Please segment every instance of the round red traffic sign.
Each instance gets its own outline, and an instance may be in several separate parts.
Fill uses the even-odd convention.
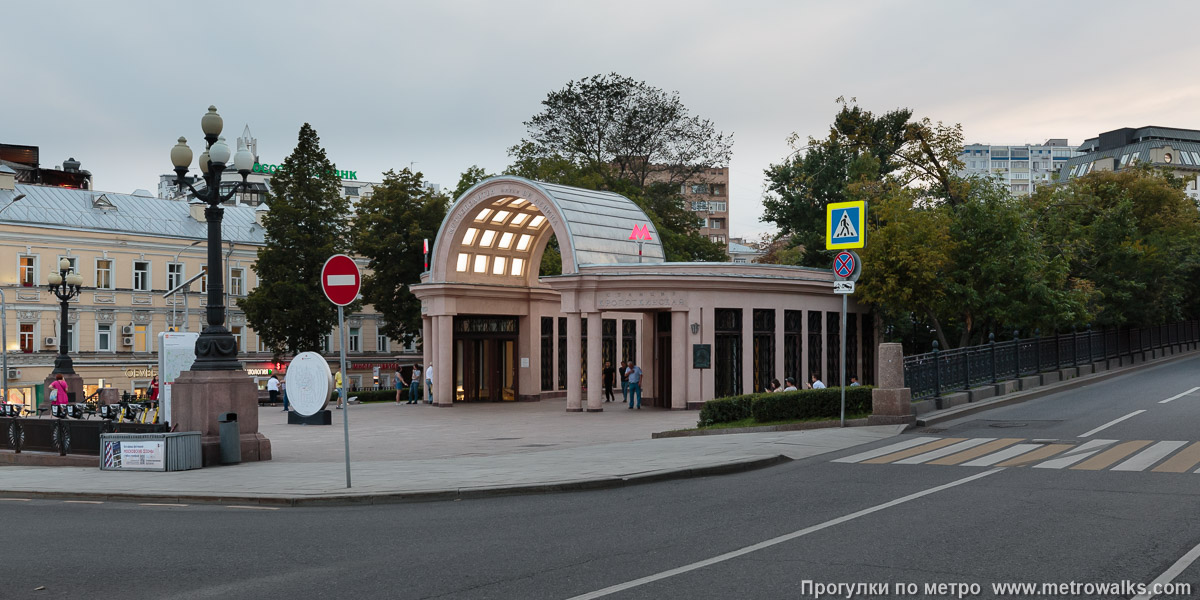
[[[840,278],[848,278],[855,270],[855,257],[851,252],[842,251],[835,256],[833,270]]]
[[[348,255],[338,254],[329,258],[323,266],[321,274],[321,286],[327,298],[336,305],[344,306],[353,302],[358,295],[360,289],[361,277],[357,264]]]

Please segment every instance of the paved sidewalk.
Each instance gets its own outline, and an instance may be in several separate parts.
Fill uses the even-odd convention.
[[[174,502],[258,503],[291,505],[399,502],[622,486],[633,483],[740,471],[844,449],[897,435],[904,426],[867,427],[649,440],[651,432],[693,426],[697,412],[613,409],[600,413],[565,413],[561,401],[513,405],[473,405],[442,409],[424,405],[374,405],[350,407],[353,488],[346,490],[340,410],[332,427],[288,426],[279,409],[261,409],[262,429],[273,443],[276,460],[171,473],[107,472],[91,467],[0,467],[0,496]]]

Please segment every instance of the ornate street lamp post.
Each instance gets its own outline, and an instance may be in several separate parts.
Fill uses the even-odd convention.
[[[196,341],[196,360],[190,369],[194,371],[240,371],[241,366],[237,359],[237,345],[232,333],[225,328],[224,283],[221,252],[221,228],[224,210],[221,205],[235,195],[245,183],[254,163],[253,154],[241,143],[234,158],[234,167],[242,178],[227,195],[220,194],[221,175],[226,169],[231,152],[223,137],[219,137],[223,123],[215,106],[210,106],[200,122],[207,148],[197,160],[207,187],[199,192],[185,179],[193,154],[182,136],[170,153],[179,188],[187,187],[195,196],[209,205],[204,212],[208,228],[208,272],[207,325]]]
[[[51,374],[74,375],[73,362],[66,350],[68,338],[68,311],[69,301],[80,294],[82,282],[82,277],[70,268],[70,262],[64,257],[58,262],[59,273],[51,272],[48,276],[49,291],[55,295],[59,300],[61,308],[59,351],[54,363],[54,368]]]

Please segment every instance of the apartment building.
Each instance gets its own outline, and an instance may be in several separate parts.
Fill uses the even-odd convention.
[[[203,220],[203,204],[80,189],[17,184],[13,170],[0,165],[0,285],[5,301],[9,402],[30,405],[43,398],[42,382],[52,370],[55,355],[63,348],[72,356],[76,370],[83,378],[87,395],[100,386],[130,391],[144,389],[157,371],[158,333],[170,330],[201,331],[204,325],[208,275],[196,279],[188,293],[166,294],[207,267],[207,225]],[[228,327],[239,344],[239,358],[249,374],[264,383],[271,371],[279,369],[235,303],[257,285],[252,266],[265,239],[261,221],[269,206],[226,206],[223,224],[223,254]],[[383,319],[369,307],[348,317],[349,382],[360,387],[370,387],[377,367],[382,385],[389,385],[395,365],[416,363],[416,347],[400,345],[382,333]],[[66,339],[60,339],[60,302],[47,290],[46,279],[63,258],[83,279],[82,293],[71,301]],[[339,336],[330,335],[322,349],[335,363]]]
[[[958,173],[962,176],[978,176],[995,177],[1016,195],[1031,195],[1038,186],[1053,183],[1064,164],[1079,153],[1078,148],[1068,144],[1068,140],[1054,138],[1041,145],[999,146],[984,144],[973,144],[965,146],[960,158],[965,168]]]
[[[1124,128],[1102,133],[1097,137],[1086,140],[1079,148],[1079,153],[1064,164],[1058,179],[1061,183],[1097,171],[1118,171],[1141,164],[1166,169],[1187,181],[1186,193],[1195,200],[1200,198],[1200,130],[1148,126],[1139,128]]]

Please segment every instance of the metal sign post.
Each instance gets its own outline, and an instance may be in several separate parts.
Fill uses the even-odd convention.
[[[351,303],[357,298],[361,284],[361,275],[357,265],[351,258],[343,254],[331,256],[322,268],[321,277],[321,287],[327,298],[338,306],[338,318],[340,349],[340,371],[342,381],[338,391],[340,403],[343,409],[346,471],[346,487],[351,488],[351,479],[348,422],[349,407],[346,392],[348,377],[346,366],[346,348],[347,342],[343,307]]]
[[[344,320],[344,310],[342,305],[338,305],[339,339],[339,346],[341,385],[338,390],[339,396],[339,401],[343,409],[346,478],[346,487],[351,489],[351,477],[349,444],[348,421],[349,408],[347,399],[346,386],[348,375],[346,368],[346,355],[345,350],[347,341]]]
[[[834,286],[834,293],[842,296],[840,328],[840,390],[841,409],[840,426],[845,427],[846,362],[847,296],[853,293],[861,270],[861,260],[855,252],[843,250],[834,257],[833,268],[835,277]],[[838,217],[844,219],[845,215]],[[857,228],[861,231],[862,227]]]

